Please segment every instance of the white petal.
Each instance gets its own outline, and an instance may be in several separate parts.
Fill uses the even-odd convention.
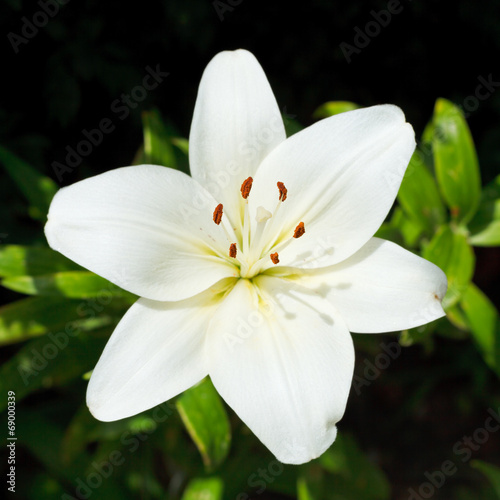
[[[422,325],[445,315],[440,302],[446,293],[447,281],[445,274],[439,267],[391,242],[373,238],[352,256],[341,263],[329,268],[310,272],[310,276],[300,278],[300,283],[328,298],[342,316],[350,331],[361,333],[375,333],[397,331]]]
[[[223,203],[227,216],[231,218],[233,225],[238,225],[241,200],[240,188],[243,181],[250,176],[254,175],[263,158],[286,138],[283,122],[277,103],[265,74],[255,57],[247,51],[241,49],[234,51],[224,51],[215,56],[205,69],[199,89],[190,134],[189,156],[192,176],[208,189],[219,202]]]
[[[280,255],[280,262],[284,265],[304,267],[324,267],[341,261],[351,255],[372,237],[385,218],[393,203],[415,145],[413,130],[398,107],[383,105],[343,113],[321,121],[292,136],[274,150],[262,163],[255,178],[250,198],[253,210],[259,205],[272,210],[278,200],[277,181],[283,182],[288,190],[288,197],[284,202],[274,223],[276,228],[282,228],[280,239],[290,238],[298,222],[304,222],[306,233],[287,247]]]
[[[152,165],[143,165],[112,170],[62,189],[55,196],[50,208],[45,233],[50,246],[76,262],[135,294],[156,300],[180,300],[201,292],[219,280],[234,275],[236,268],[225,260],[229,247],[222,228],[213,222],[213,212],[217,203],[196,181],[182,173],[168,168]],[[223,258],[214,257],[218,252]]]
[[[248,280],[240,280],[211,320],[206,345],[210,376],[219,393],[262,442],[283,462],[297,464],[306,462],[322,454],[336,438],[336,424],[343,415],[352,379],[354,360],[352,340],[346,326],[328,302],[311,293],[305,294],[283,279],[261,276],[254,280],[258,289]]]
[[[203,349],[207,322],[215,307],[209,298],[210,291],[194,297],[178,302],[158,302],[145,299],[140,299],[129,309],[116,328],[104,350],[92,374],[87,391],[87,404],[92,414],[101,421],[110,421],[121,419],[138,413],[170,399],[195,384],[208,374]]]

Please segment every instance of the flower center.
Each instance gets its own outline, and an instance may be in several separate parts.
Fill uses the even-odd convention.
[[[274,223],[280,207],[287,199],[288,191],[283,182],[277,182],[278,192],[278,203],[273,213],[260,206],[256,208],[255,224],[251,224],[249,213],[248,202],[254,178],[248,177],[242,184],[240,189],[244,204],[243,222],[241,228],[241,234],[230,235],[223,223],[223,204],[218,204],[213,213],[213,220],[215,224],[222,227],[225,233],[228,245],[228,254],[223,257],[232,261],[238,267],[241,278],[251,278],[280,263],[279,253],[292,243],[294,239],[299,238],[305,234],[304,222],[299,222],[290,236],[283,241],[279,242],[281,233],[280,228]],[[236,235],[238,241],[234,241]]]

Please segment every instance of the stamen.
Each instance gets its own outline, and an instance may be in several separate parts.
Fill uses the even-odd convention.
[[[272,260],[273,264],[278,264],[279,262],[279,257],[278,252],[276,252],[271,254],[270,253],[271,262]]]
[[[240,190],[241,190],[242,198],[247,199],[250,193],[250,191],[252,187],[253,179],[252,177],[248,177],[242,184]]]
[[[305,232],[304,223],[302,222],[300,222],[295,229],[293,236],[293,238],[300,238]]]
[[[223,213],[223,206],[222,204],[218,204],[213,213],[213,220],[218,226],[221,222]]]
[[[279,190],[279,201],[283,202],[286,200],[287,196],[287,189],[284,184],[283,182],[277,182],[277,186]]]
[[[236,258],[237,252],[237,248],[236,243],[231,243],[229,250],[229,256],[232,258]]]

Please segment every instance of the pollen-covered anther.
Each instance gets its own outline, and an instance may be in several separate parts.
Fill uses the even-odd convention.
[[[223,206],[222,204],[218,204],[213,213],[213,220],[218,226],[221,222],[221,221],[223,213]]]
[[[270,258],[274,265],[279,263],[279,257],[278,252],[276,252],[271,254],[270,253]]]
[[[252,177],[248,177],[242,184],[240,190],[241,190],[242,198],[247,199],[250,193],[250,191],[252,187],[253,179]]]
[[[277,186],[279,190],[279,201],[283,202],[286,200],[287,196],[287,189],[284,184],[283,182],[277,182]]]
[[[293,238],[299,238],[305,233],[305,229],[304,224],[303,222],[300,222],[297,226],[294,231]]]
[[[229,256],[232,258],[236,258],[237,252],[237,248],[236,243],[231,243],[229,250]]]

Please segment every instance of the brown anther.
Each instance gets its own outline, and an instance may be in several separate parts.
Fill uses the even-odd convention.
[[[295,238],[300,238],[305,232],[304,223],[302,222],[300,222],[295,229],[293,236]]]
[[[279,201],[285,202],[284,201],[286,200],[287,196],[287,189],[284,184],[283,182],[277,182],[277,184],[279,191]]]
[[[242,183],[241,188],[241,192],[243,199],[247,199],[250,193],[250,191],[252,187],[253,179],[252,177],[249,177]]]
[[[237,248],[236,243],[232,243],[230,246],[229,251],[229,256],[232,258],[236,258],[237,252]]]
[[[223,206],[222,204],[218,204],[213,213],[213,220],[218,226],[221,222],[221,221],[223,213]]]
[[[270,257],[274,265],[279,263],[279,256],[277,252],[270,254]]]

